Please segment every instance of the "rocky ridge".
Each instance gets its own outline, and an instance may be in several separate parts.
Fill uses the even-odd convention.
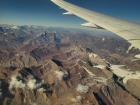
[[[130,80],[126,86],[123,84],[121,78],[114,74],[111,70],[111,64],[124,64],[132,68],[139,69],[139,61],[132,62],[131,60],[138,51],[135,51],[135,53],[126,53],[127,47],[130,45],[122,39],[111,37],[111,43],[108,36],[100,37],[94,35],[90,35],[86,36],[82,33],[77,33],[77,36],[75,37],[76,33],[62,32],[64,33],[56,32],[51,32],[46,28],[24,26],[24,27],[19,26],[14,28],[10,26],[4,26],[7,30],[1,32],[3,39],[7,38],[7,46],[2,46],[0,54],[1,59],[0,68],[0,104],[3,105],[139,105],[139,94],[136,94],[139,89],[139,86],[137,82],[131,82],[135,80]],[[136,89],[132,89],[135,83],[138,85]],[[18,40],[22,36],[24,40],[23,42]],[[16,37],[19,42],[13,41]],[[21,30],[24,30],[24,33],[21,34]],[[6,40],[1,40],[1,43],[5,41]],[[120,42],[120,45],[116,44],[116,43]],[[9,44],[12,40],[13,43]],[[4,34],[8,34],[5,37]],[[4,29],[2,27],[0,30]],[[103,37],[106,41],[102,39]],[[13,32],[13,34],[9,33]],[[17,36],[20,34],[21,36]],[[12,35],[9,37],[7,36]]]

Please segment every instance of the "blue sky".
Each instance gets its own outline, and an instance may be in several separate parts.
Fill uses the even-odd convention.
[[[51,26],[55,26],[60,27],[58,26],[65,27],[78,27],[85,21],[73,16],[63,16],[62,14],[64,11],[54,4],[48,0],[0,0],[0,23],[4,24],[9,24],[28,25],[36,25]],[[66,0],[70,2],[86,8],[112,16],[138,23],[140,23],[140,0]]]

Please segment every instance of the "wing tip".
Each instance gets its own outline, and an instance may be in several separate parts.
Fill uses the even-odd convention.
[[[64,1],[62,0],[49,0],[53,2],[58,1]]]

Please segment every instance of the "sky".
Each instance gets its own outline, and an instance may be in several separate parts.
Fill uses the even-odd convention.
[[[81,24],[85,22],[85,21],[75,16],[62,15],[65,11],[61,9],[50,1],[51,0],[0,0],[0,24],[7,24],[26,25],[37,25],[44,26],[63,27],[79,27],[80,25]],[[72,3],[91,10],[115,17],[122,19],[123,19],[134,22],[140,24],[140,0],[66,0]]]

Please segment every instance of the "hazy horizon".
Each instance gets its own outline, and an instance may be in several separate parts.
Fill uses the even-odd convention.
[[[48,26],[55,27],[53,26],[60,27],[80,27],[80,24],[84,23],[85,21],[75,16],[70,16],[62,15],[65,11],[54,4],[49,0],[19,0],[1,0],[0,7],[0,24],[6,24],[25,25],[31,25]],[[124,19],[140,24],[140,14],[139,12],[140,8],[140,1],[138,0],[116,0],[118,1],[109,0],[105,1],[101,0],[92,0],[94,1],[88,0],[69,0],[69,2],[73,3],[82,7],[84,7],[88,9],[103,13],[104,14],[112,16],[117,18]]]

